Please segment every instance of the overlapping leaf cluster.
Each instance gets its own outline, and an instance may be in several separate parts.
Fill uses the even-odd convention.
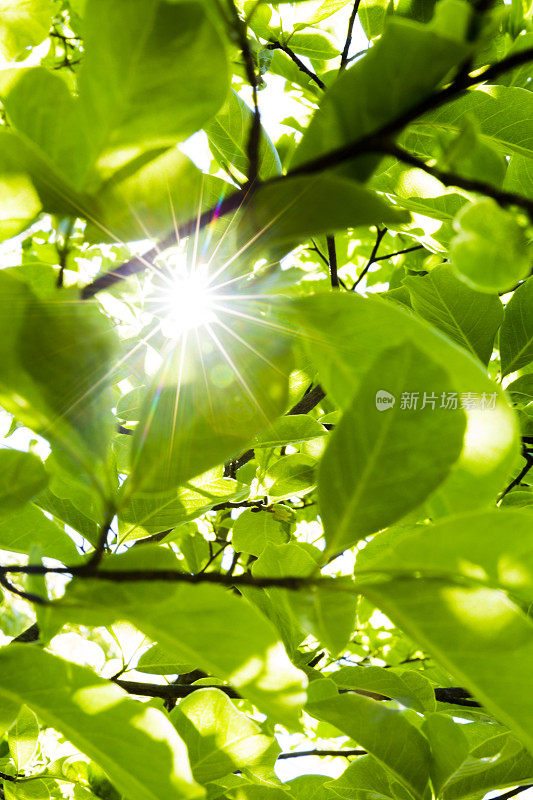
[[[528,472],[533,463],[532,93],[533,7],[529,0],[490,3],[461,0],[328,0],[276,5],[220,0],[0,0],[0,228],[1,244],[0,395],[4,443],[0,456],[0,581],[3,593],[0,659],[0,778],[6,800],[203,798],[233,800],[481,799],[489,791],[533,784],[533,489]],[[211,314],[173,339],[167,332],[172,302],[157,295],[184,263],[189,272],[211,270]],[[310,770],[282,771],[309,750],[324,760],[327,776]],[[276,120],[282,104],[295,110]]]

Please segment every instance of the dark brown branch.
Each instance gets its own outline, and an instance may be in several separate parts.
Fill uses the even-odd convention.
[[[250,185],[255,183],[259,174],[259,155],[261,132],[261,121],[258,100],[258,82],[252,52],[248,40],[246,21],[241,18],[233,0],[229,0],[229,6],[233,19],[233,24],[242,54],[246,76],[252,90],[252,98],[254,109],[248,137],[247,150],[248,162],[248,181]]]
[[[286,415],[306,414],[318,405],[325,396],[324,390],[318,385],[305,393],[303,397],[288,411]],[[254,449],[249,449],[231,463],[232,467],[232,474],[235,475],[236,471],[254,458]]]
[[[396,256],[405,254],[419,250],[425,249],[423,245],[417,245],[410,247],[397,251],[380,256],[375,256],[373,260],[375,263],[380,261],[389,259]]]
[[[354,291],[359,284],[361,282],[376,259],[377,252],[379,248],[381,241],[387,232],[387,228],[381,229],[378,226],[377,233],[375,243],[366,265],[365,266],[356,280],[351,287],[351,291]]]
[[[339,288],[339,283],[338,270],[336,249],[334,236],[329,234],[326,238],[328,252],[328,256],[331,284],[332,288]]]
[[[520,793],[528,789],[533,788],[533,784],[528,784],[516,787],[502,794],[491,799],[494,800],[510,800],[510,798],[514,797]]]
[[[374,152],[380,152],[393,156],[402,162],[419,169],[438,179],[446,186],[456,186],[465,190],[484,194],[491,197],[502,206],[515,205],[525,210],[533,222],[533,201],[521,195],[503,190],[497,188],[480,180],[464,177],[457,174],[443,170],[435,166],[430,166],[422,159],[416,156],[397,144],[384,139],[381,143],[377,142],[370,148]]]
[[[289,177],[314,173],[337,166],[361,154],[374,151],[389,153],[392,145],[389,139],[403,130],[407,125],[426,113],[441,107],[472,87],[494,79],[515,68],[533,60],[533,48],[527,48],[509,56],[474,75],[470,74],[428,97],[379,129],[343,146],[307,162],[292,170],[285,176],[273,178],[263,184],[274,184]],[[197,219],[192,219],[182,225],[142,256],[132,258],[112,271],[99,276],[94,281],[83,288],[81,294],[82,299],[87,299],[119,281],[144,270],[160,252],[175,243],[178,234],[180,238],[189,236],[197,228],[202,229],[212,221],[216,209],[208,209]],[[532,202],[521,196],[498,190],[489,184],[453,176],[456,185],[467,190],[477,191],[492,197],[499,202],[504,199],[506,204],[511,203],[524,207],[525,202],[530,208]],[[217,218],[231,213],[242,205],[252,188],[248,186],[227,198],[216,208]],[[427,164],[417,161],[415,165],[428,171]],[[450,174],[440,171],[441,178],[451,178]],[[416,158],[404,151],[410,162]]]
[[[47,599],[33,593],[20,589],[11,583],[7,578],[5,574],[0,574],[0,585],[9,592],[18,596],[27,601],[40,605],[47,605]]]
[[[519,473],[509,484],[501,494],[498,500],[501,500],[516,486],[520,485],[522,481],[527,475],[533,466],[533,453],[529,451],[525,443],[523,446],[522,454],[526,461],[526,463]]]
[[[326,577],[304,577],[298,576],[270,577],[256,577],[249,573],[234,576],[219,572],[199,573],[188,573],[173,569],[160,570],[154,569],[146,569],[122,570],[89,568],[88,565],[79,565],[59,567],[48,567],[41,565],[9,565],[0,567],[0,579],[9,574],[23,574],[36,575],[59,574],[70,575],[75,578],[99,580],[120,583],[147,581],[159,581],[173,583],[184,583],[194,585],[202,583],[209,583],[229,587],[250,586],[258,588],[276,587],[291,590],[297,590],[305,586],[326,586],[340,590],[344,588],[340,581]]]
[[[354,756],[359,756],[366,755],[368,751],[357,749],[350,749],[328,750],[312,749],[314,750],[302,751],[297,751],[281,753],[278,757],[278,760],[290,759],[299,757],[314,756],[324,757],[331,756],[341,756],[347,758]]]
[[[360,0],[355,0],[349,20],[346,38],[341,58],[340,71],[344,70],[348,63],[349,59],[349,50],[352,42],[353,30],[359,7],[360,3]]]
[[[107,512],[106,518],[101,527],[97,543],[93,552],[90,556],[87,562],[83,565],[82,569],[87,571],[90,573],[96,570],[102,559],[107,548],[111,525],[115,515],[115,511],[113,510]]]
[[[240,698],[239,693],[231,687],[222,685],[211,686],[170,684],[157,684],[115,679],[114,682],[129,693],[137,696],[154,697],[165,699],[177,699],[186,697],[198,690],[206,688],[215,688],[232,698]]]
[[[272,50],[278,49],[284,52],[296,65],[301,72],[305,74],[319,86],[324,91],[326,87],[323,81],[311,70],[304,63],[294,52],[290,47],[276,40],[268,42],[267,49]]]

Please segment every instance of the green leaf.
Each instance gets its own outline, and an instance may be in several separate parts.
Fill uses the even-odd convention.
[[[33,546],[38,542],[44,556],[56,559],[69,564],[77,562],[80,557],[72,539],[54,522],[46,517],[36,505],[31,504],[18,511],[0,519],[0,549],[25,554],[29,554]]]
[[[171,529],[200,515],[214,505],[230,501],[236,501],[247,496],[249,489],[231,479],[214,477],[210,472],[194,481],[164,494],[148,493],[134,493],[119,511],[120,537],[122,541],[137,539]]]
[[[217,177],[203,174],[190,160],[177,149],[173,148],[146,160],[134,161],[112,175],[98,193],[98,210],[90,216],[86,233],[88,240],[94,242],[133,240],[149,237],[155,240],[166,236],[176,224],[181,225],[189,222],[201,212],[216,205],[232,187]]]
[[[275,719],[293,728],[297,723],[302,703],[305,699],[305,676],[291,664],[271,624],[245,600],[216,585],[194,585],[154,581],[116,584],[97,581],[81,580],[75,582],[64,600],[57,604],[58,613],[67,619],[90,625],[110,624],[117,620],[128,620],[161,646],[169,655],[175,654],[177,660],[189,662],[209,673],[227,680],[243,695]],[[134,549],[123,555],[110,557],[102,568],[129,569],[164,569],[179,570],[179,563],[171,551],[148,545]]]
[[[38,648],[20,644],[2,648],[0,655],[1,676],[0,695],[8,700],[26,703],[49,726],[61,732],[77,747],[101,766],[119,791],[136,800],[159,800],[162,796],[199,797],[203,794],[192,778],[184,745],[170,723],[161,712],[129,699],[121,689],[96,675],[91,670],[63,660]]]
[[[318,681],[310,684],[310,698],[305,709],[312,715],[333,725],[353,739],[370,753],[382,764],[388,768],[415,797],[421,798],[424,794],[429,775],[429,748],[427,740],[409,720],[405,712],[386,707],[381,703],[358,694],[331,694],[324,696],[326,690],[320,685],[326,681]]]
[[[485,729],[480,737],[476,724],[463,729],[443,715],[434,714],[424,720],[423,730],[430,741],[432,749],[432,782],[436,792],[446,800],[451,800],[483,794],[487,791],[508,786],[512,784],[524,784],[531,781],[533,773],[533,759],[510,732],[501,727],[493,725],[481,724]]]
[[[253,442],[254,448],[261,447],[275,447],[290,444],[294,444],[315,439],[326,435],[326,432],[322,425],[310,416],[303,414],[296,414],[294,415],[286,415],[273,422],[268,428],[256,437]]]
[[[55,10],[53,0],[0,0],[0,54],[6,59],[13,59],[17,56],[26,48],[37,45],[47,37]]]
[[[273,510],[247,509],[237,518],[233,526],[232,545],[236,551],[259,556],[267,544],[282,544],[287,542],[290,535],[290,525],[276,519]]]
[[[9,514],[24,506],[48,484],[48,476],[41,460],[35,454],[13,450],[0,450],[0,515]]]
[[[171,713],[170,720],[187,746],[194,778],[200,783],[207,783],[239,770],[245,771],[268,767],[272,768],[280,749],[274,738],[264,734],[259,726],[236,708],[230,699],[222,692],[216,689],[201,689],[183,700]]]
[[[242,176],[246,176],[248,171],[247,145],[253,113],[249,107],[234,90],[230,89],[226,102],[219,112],[205,127],[211,149],[214,155],[222,166],[229,165],[237,169]],[[275,147],[264,128],[261,128],[261,133],[259,153],[259,177],[265,179],[281,173],[281,163]]]
[[[405,145],[421,154],[428,155],[432,153],[440,132],[451,132],[458,133],[464,126],[465,117],[471,116],[475,119],[478,135],[489,145],[507,154],[517,153],[529,158],[533,157],[533,135],[529,121],[533,112],[533,94],[529,91],[515,87],[485,85],[477,89],[469,91],[459,98],[425,115],[409,128],[402,138]]]
[[[528,661],[533,654],[533,626],[526,612],[533,598],[531,534],[531,512],[506,508],[450,518],[432,526],[425,526],[405,532],[393,531],[379,536],[357,557],[356,568],[357,587],[423,648],[431,654],[499,720],[510,727],[531,751],[533,747],[533,699],[523,693],[520,687],[529,683]],[[386,574],[387,580],[376,581],[375,576]]]
[[[507,305],[500,335],[500,350],[503,376],[520,369],[529,364],[533,359],[533,280],[528,279],[524,284],[518,287]]]
[[[465,409],[468,421],[463,452],[450,474],[434,496],[449,513],[482,506],[493,502],[507,480],[509,471],[514,469],[518,450],[515,418],[497,385],[488,379],[481,365],[431,326],[395,304],[375,298],[364,298],[348,292],[300,298],[295,305],[306,336],[309,354],[318,369],[322,385],[341,408],[349,406],[364,374],[383,349],[400,344],[409,338],[430,358],[452,374],[460,405],[463,392],[473,396],[479,407]],[[488,399],[494,400],[494,408],[482,409],[480,404]]]
[[[84,19],[84,41],[86,52],[79,78],[79,96],[88,134],[101,169],[114,169],[146,149],[172,145],[199,129],[223,104],[228,88],[228,72],[224,46],[200,3],[173,3],[150,0],[116,0],[111,10],[106,0],[89,0]]]
[[[27,706],[23,705],[13,725],[8,731],[7,738],[11,756],[13,759],[16,771],[18,772],[24,769],[32,760],[36,753],[38,745],[39,729],[39,725],[36,716]]]
[[[335,797],[339,796],[345,800],[364,800],[369,797],[386,798],[393,800],[407,800],[413,796],[389,769],[385,768],[381,762],[372,756],[368,755],[356,759],[351,763],[339,778],[326,784],[326,788],[331,790]]]
[[[145,400],[140,421],[133,438],[131,483],[136,490],[161,492],[183,483],[240,452],[252,437],[268,426],[286,407],[291,356],[289,339],[277,331],[276,324],[271,334],[267,323],[265,327],[258,322],[243,320],[228,315],[228,325],[214,326],[193,336],[185,337],[167,357]]]
[[[0,287],[10,299],[9,307],[4,314],[1,328],[3,371],[0,381],[0,395],[3,406],[32,429],[61,444],[65,451],[92,472],[95,460],[104,460],[113,428],[112,401],[108,388],[110,369],[115,347],[115,337],[110,322],[98,310],[95,304],[89,302],[79,303],[77,296],[64,288],[51,301],[38,299],[22,281],[2,273]]]
[[[12,129],[6,130],[0,129],[0,181],[6,192],[0,206],[0,233],[5,237],[14,235],[25,228],[40,211],[43,206],[47,212],[73,216],[89,215],[94,212],[94,204],[83,195],[77,192],[70,182],[65,179],[62,174],[44,155],[39,149]]]
[[[293,160],[294,167],[360,138],[396,118],[407,108],[422,100],[440,83],[452,67],[459,63],[467,52],[465,45],[436,31],[429,25],[424,25],[391,17],[380,40],[353,66],[341,74],[328,90],[304,135]],[[378,159],[374,156],[362,156],[350,166],[350,174],[362,181],[368,178]],[[431,60],[426,56],[431,51]]]
[[[302,33],[296,32],[289,36],[285,42],[293,52],[311,59],[324,60],[329,60],[339,55],[339,51],[333,42],[322,33]]]
[[[388,349],[377,358],[371,370],[363,379],[361,387],[331,437],[319,469],[319,499],[327,546],[327,553],[332,554],[350,547],[365,536],[389,525],[420,504],[443,480],[462,452],[466,417],[461,409],[452,410],[442,406],[441,398],[454,390],[453,378],[440,365],[411,343],[406,342],[398,347]],[[384,397],[387,404],[379,405]],[[416,398],[413,407],[411,397]]]
[[[273,183],[260,188],[255,192],[247,205],[238,229],[239,238],[244,243],[263,248],[277,242],[302,241],[314,235],[333,232],[360,225],[390,224],[394,226],[410,220],[408,213],[395,208],[378,195],[356,182],[324,173],[315,176],[288,178],[279,183]]]
[[[13,70],[3,77],[0,92],[9,121],[18,131],[34,143],[45,156],[58,170],[65,181],[80,189],[89,167],[90,143],[85,131],[77,102],[69,90],[65,81],[56,74],[41,67],[35,67],[22,70]]]
[[[136,666],[136,670],[142,672],[159,675],[167,675],[184,674],[193,670],[194,666],[190,664],[180,663],[173,659],[157,644],[153,644],[146,652],[142,654]]]
[[[358,667],[344,667],[330,675],[338,687],[348,689],[353,688],[375,693],[397,700],[405,706],[411,707],[420,712],[434,711],[436,703],[432,685],[429,680],[420,673],[412,670],[399,668],[385,668],[377,666],[362,666]]]
[[[38,214],[41,209],[41,202],[36,189],[23,163],[16,157],[16,153],[12,154],[8,143],[15,141],[11,134],[1,129],[0,134],[0,241],[16,235],[26,228]]]
[[[340,653],[346,646],[355,628],[356,593],[320,586],[300,589],[297,593],[277,588],[264,589],[264,593],[269,601],[266,605],[259,600],[255,592],[250,595],[277,626],[290,649],[294,649],[303,639],[303,632],[312,635],[334,655]],[[253,566],[253,575],[257,577],[310,576],[317,572],[321,553],[317,548],[301,543],[293,542],[279,545],[268,543]]]
[[[297,453],[284,456],[275,462],[267,471],[268,485],[268,492],[270,496],[279,500],[308,492],[314,487],[316,480],[316,461],[313,457],[303,454]]]
[[[498,296],[476,292],[455,277],[451,268],[445,264],[434,269],[425,277],[408,277],[403,283],[408,287],[413,309],[424,318],[474,355],[478,356],[484,364],[488,364],[492,351],[494,337],[503,319],[503,308]]]
[[[451,243],[450,254],[451,263],[458,276],[472,288],[489,293],[506,290],[529,273],[531,256],[531,251],[523,228],[511,214],[501,209],[494,200],[487,198],[463,207],[454,221],[454,227],[457,232]]]

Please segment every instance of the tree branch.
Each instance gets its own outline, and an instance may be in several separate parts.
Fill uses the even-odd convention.
[[[240,17],[239,12],[233,0],[228,1],[234,24],[234,29],[237,35],[238,43],[242,53],[246,76],[252,90],[252,99],[254,108],[252,120],[250,127],[247,146],[248,166],[248,181],[250,185],[256,182],[259,172],[259,154],[261,131],[260,111],[258,101],[258,82],[252,52],[248,41],[247,30],[247,23]]]
[[[507,800],[528,789],[533,788],[533,784],[528,784],[516,787],[492,799],[493,800]]]
[[[387,228],[381,229],[377,226],[377,234],[375,242],[367,263],[358,277],[351,287],[351,291],[355,291],[356,288],[363,279],[367,273],[371,266],[376,260],[376,256],[381,242],[387,231]]]
[[[305,64],[294,52],[290,47],[276,40],[272,40],[266,45],[267,49],[272,50],[278,49],[284,52],[297,66],[300,71],[305,74],[319,86],[324,91],[326,87],[322,80],[310,69]]]
[[[99,580],[120,583],[147,581],[156,581],[191,584],[209,583],[229,587],[250,586],[258,588],[277,587],[295,591],[303,587],[314,586],[321,586],[342,591],[347,589],[347,584],[329,577],[304,577],[300,576],[268,577],[254,577],[250,572],[235,576],[220,572],[198,573],[183,572],[176,569],[168,569],[164,570],[150,569],[119,570],[90,568],[86,564],[60,567],[48,567],[41,565],[16,565],[0,566],[0,581],[8,574],[42,575],[53,574],[70,575],[75,578]]]
[[[350,749],[328,750],[312,749],[314,750],[300,751],[296,751],[280,753],[278,757],[278,760],[290,759],[299,757],[316,756],[322,757],[333,756],[341,756],[347,758],[354,756],[359,756],[366,755],[368,751],[357,749]]]
[[[491,80],[515,68],[533,60],[533,46],[515,53],[473,75],[468,74],[420,102],[377,130],[363,136],[356,140],[298,166],[283,176],[276,176],[261,185],[274,184],[293,176],[311,174],[335,167],[364,153],[373,152],[390,152],[390,148],[395,146],[388,139],[398,134],[410,123],[429,111],[435,110],[454,99],[467,89]],[[87,299],[120,281],[147,268],[158,253],[174,244],[177,236],[186,238],[197,228],[202,229],[211,222],[215,214],[219,218],[233,212],[240,207],[254,187],[247,186],[224,200],[216,208],[207,210],[197,219],[192,219],[182,225],[143,255],[132,258],[112,271],[105,273],[83,288],[81,294],[82,299]],[[526,198],[496,189],[488,184],[453,176],[458,187],[473,191],[480,191],[500,202],[515,203],[521,207],[531,208],[531,202]],[[427,171],[431,169],[422,161],[416,160],[416,166]],[[416,157],[403,151],[411,164]],[[441,176],[452,179],[450,173],[439,171]]]
[[[328,253],[330,276],[331,284],[332,288],[339,288],[339,283],[338,270],[336,249],[334,236],[329,234],[326,238]]]
[[[349,20],[346,38],[343,50],[341,56],[341,62],[339,71],[344,70],[348,63],[349,59],[349,50],[351,45],[354,25],[357,15],[360,3],[360,0],[355,0]]]

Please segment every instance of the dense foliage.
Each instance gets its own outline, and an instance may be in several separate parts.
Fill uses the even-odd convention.
[[[0,795],[9,800],[61,798],[125,800],[462,800],[505,788],[505,799],[533,783],[533,486],[528,473],[533,464],[533,82],[532,0],[323,0],[271,6],[258,0],[0,0],[0,293],[0,394],[3,447],[0,451],[0,629]]]

